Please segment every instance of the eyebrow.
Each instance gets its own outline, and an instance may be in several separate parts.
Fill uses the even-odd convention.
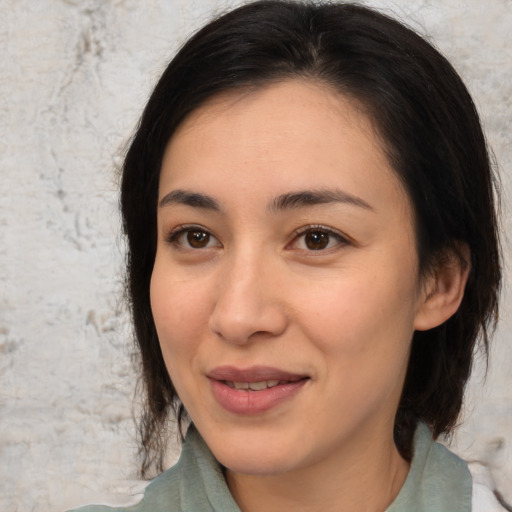
[[[278,196],[269,203],[268,210],[273,214],[286,210],[303,208],[309,206],[333,203],[343,203],[353,205],[367,210],[374,211],[371,205],[359,197],[338,189],[322,189],[318,190],[309,190],[286,193]],[[163,207],[175,204],[180,204],[188,206],[218,212],[222,211],[219,204],[213,197],[200,193],[177,189],[165,195],[159,202],[159,206]]]
[[[173,204],[180,204],[192,207],[219,212],[221,209],[217,201],[211,197],[200,193],[191,192],[179,189],[177,189],[169,193],[162,198],[159,203],[160,208]]]
[[[334,203],[343,203],[352,205],[372,211],[374,211],[373,207],[366,201],[359,197],[338,189],[322,189],[318,190],[306,190],[283,194],[275,198],[269,205],[269,209],[273,214],[284,210],[301,208],[314,205]]]

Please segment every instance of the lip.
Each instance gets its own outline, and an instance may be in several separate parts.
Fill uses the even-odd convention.
[[[266,366],[255,366],[243,369],[230,366],[222,366],[214,369],[207,374],[214,397],[221,407],[231,413],[241,415],[254,415],[264,413],[286,401],[290,400],[299,392],[309,379],[308,375],[291,373],[280,369]],[[236,382],[245,382],[252,383],[271,380],[284,381],[276,386],[257,391],[249,390],[239,390],[228,386],[225,381]]]

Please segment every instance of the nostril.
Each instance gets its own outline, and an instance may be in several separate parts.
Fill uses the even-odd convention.
[[[209,329],[218,337],[228,342],[240,344],[271,338],[283,333],[287,325],[287,317],[281,305],[273,301],[260,296],[246,297],[239,297],[235,301],[236,295],[223,294],[219,299],[209,319]]]

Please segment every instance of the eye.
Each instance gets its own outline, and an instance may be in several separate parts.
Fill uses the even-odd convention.
[[[345,245],[349,243],[347,239],[340,234],[330,229],[320,226],[303,228],[296,233],[296,237],[292,243],[293,248],[310,251],[320,251],[332,248],[339,245]]]
[[[168,238],[169,242],[181,248],[190,249],[204,249],[214,247],[220,247],[220,242],[207,230],[199,226],[193,226],[187,227],[181,226],[173,231]]]

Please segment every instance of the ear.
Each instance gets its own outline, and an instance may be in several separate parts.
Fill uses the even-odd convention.
[[[414,325],[415,330],[425,331],[440,325],[450,318],[458,309],[462,300],[470,268],[470,252],[467,244],[459,244],[455,250],[451,249],[443,254],[431,273],[425,277]]]

